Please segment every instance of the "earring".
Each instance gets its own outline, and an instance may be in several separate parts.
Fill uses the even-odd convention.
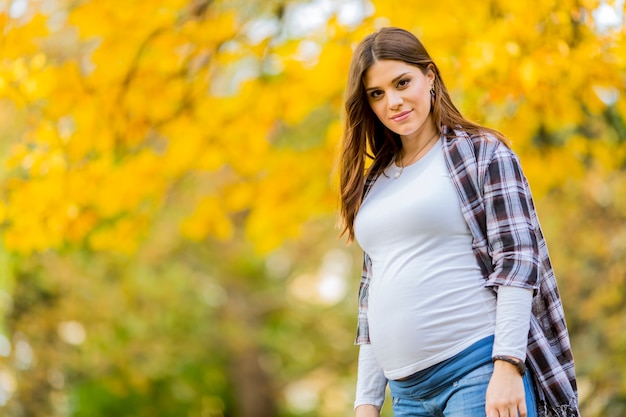
[[[435,104],[435,93],[434,84],[431,84],[430,94],[431,98],[431,112],[433,111]]]

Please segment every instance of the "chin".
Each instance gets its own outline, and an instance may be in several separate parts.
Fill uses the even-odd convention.
[[[415,135],[417,131],[416,130],[412,130],[407,129],[403,130],[396,131],[394,132],[403,137]]]

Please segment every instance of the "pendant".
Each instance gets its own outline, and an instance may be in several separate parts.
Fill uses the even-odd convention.
[[[395,180],[396,179],[399,178],[402,172],[402,170],[397,171],[394,175]]]

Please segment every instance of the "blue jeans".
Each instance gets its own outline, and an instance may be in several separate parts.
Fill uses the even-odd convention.
[[[391,391],[393,402],[394,417],[485,417],[485,400],[487,387],[493,372],[493,364],[489,362],[479,367],[424,399],[411,395],[410,390]],[[528,371],[523,378],[526,397],[527,417],[537,417],[535,394],[532,379]]]

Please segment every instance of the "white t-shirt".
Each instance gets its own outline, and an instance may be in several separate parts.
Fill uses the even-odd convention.
[[[449,358],[482,338],[495,333],[496,298],[490,290],[484,287],[485,281],[472,249],[472,237],[461,212],[459,197],[446,167],[440,139],[427,154],[415,163],[406,167],[397,179],[394,175],[400,168],[393,164],[375,182],[358,212],[354,225],[356,239],[372,261],[372,279],[369,290],[368,309],[369,332],[373,352],[386,377],[390,379],[402,378]]]

